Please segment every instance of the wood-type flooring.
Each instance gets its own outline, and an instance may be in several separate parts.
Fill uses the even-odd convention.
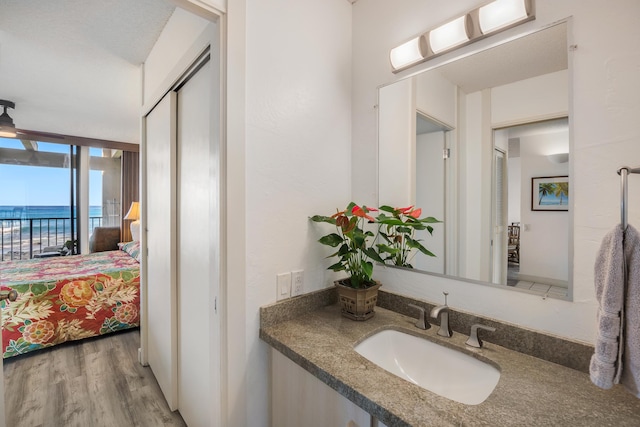
[[[140,340],[139,331],[135,329],[105,336],[61,345],[50,349],[4,360],[5,404],[7,427],[73,427],[186,426],[178,412],[171,412],[150,369],[139,365],[137,355]]]

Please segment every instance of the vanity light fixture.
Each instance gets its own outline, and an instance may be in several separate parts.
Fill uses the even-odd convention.
[[[427,51],[425,39],[421,36],[419,36],[402,44],[391,50],[390,55],[391,64],[394,69],[404,68],[419,62],[422,62],[425,58]]]
[[[391,50],[390,57],[393,72],[395,73],[455,49],[526,22],[535,19],[534,6],[534,0],[495,0],[490,3],[479,7],[462,16],[457,17],[402,44]]]
[[[0,137],[13,138],[17,135],[15,126],[12,118],[7,114],[7,108],[15,109],[15,103],[11,101],[4,100],[0,100],[0,106],[4,107],[4,112],[0,116]]]
[[[471,29],[467,27],[468,15],[465,15],[429,31],[429,45],[433,53],[437,54],[444,51],[469,41],[470,39]]]
[[[487,34],[521,21],[528,17],[527,6],[525,1],[521,0],[496,0],[478,9],[478,19],[481,30],[483,34]]]

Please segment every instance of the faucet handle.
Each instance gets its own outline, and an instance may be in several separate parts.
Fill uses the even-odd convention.
[[[478,333],[479,329],[485,330],[493,332],[496,330],[495,328],[480,324],[474,324],[471,328],[470,335],[468,339],[465,344],[477,348],[481,348],[483,343],[481,339],[479,338]]]
[[[431,325],[428,322],[426,318],[426,312],[425,308],[419,306],[414,304],[408,304],[408,306],[416,309],[419,310],[420,314],[415,324],[415,326],[421,329],[425,330],[429,329]]]

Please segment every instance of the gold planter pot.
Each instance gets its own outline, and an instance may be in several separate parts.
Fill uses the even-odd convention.
[[[346,286],[342,283],[350,279],[343,279],[334,282],[338,292],[338,298],[342,315],[353,320],[360,321],[366,320],[374,316],[374,309],[377,302],[378,290],[381,285],[377,280],[375,285],[365,288],[361,288],[357,289]]]

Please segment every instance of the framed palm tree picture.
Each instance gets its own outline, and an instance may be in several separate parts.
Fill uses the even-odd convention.
[[[568,176],[556,176],[552,177],[536,177],[532,178],[532,190],[531,211],[568,211],[569,201],[569,185]]]

